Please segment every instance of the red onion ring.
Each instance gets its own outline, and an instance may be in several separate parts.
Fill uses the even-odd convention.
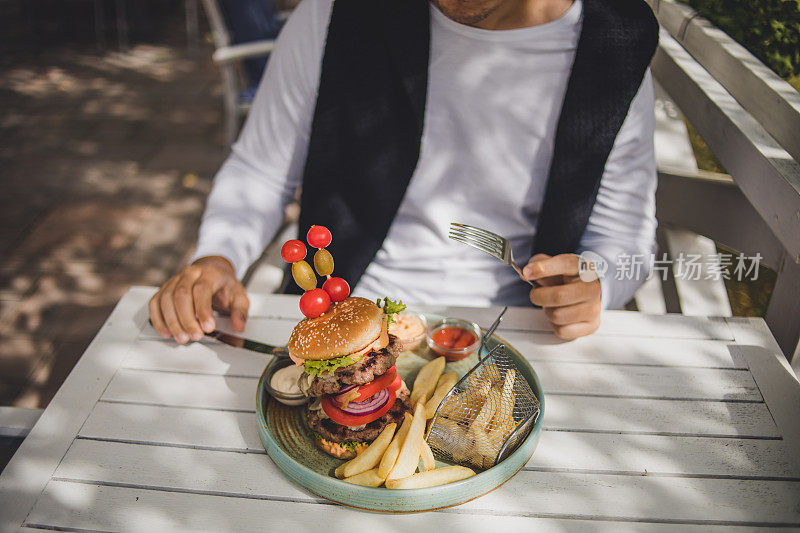
[[[359,402],[351,402],[341,411],[355,415],[367,415],[378,411],[388,402],[390,395],[388,388],[385,388],[366,400]]]
[[[357,385],[352,385],[343,389],[338,393],[334,395],[333,394],[333,399],[337,401],[337,403],[342,404],[344,399],[344,397],[347,393],[351,391],[357,387]]]

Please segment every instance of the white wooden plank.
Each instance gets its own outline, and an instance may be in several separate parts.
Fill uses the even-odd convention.
[[[800,200],[800,166],[718,81],[713,78],[678,42],[662,29],[659,38],[659,45],[652,62],[653,74],[680,106],[697,130],[731,175],[752,204],[795,260],[800,256],[800,235],[797,231],[796,214]]]
[[[143,371],[128,369],[120,369],[109,384],[101,399],[109,401],[117,401],[185,407],[255,411],[257,379],[252,377],[239,377]]]
[[[728,399],[760,401],[762,396],[748,370],[660,367],[575,363],[565,363],[554,361],[539,361],[533,364],[545,393],[572,393],[619,396],[688,399]]]
[[[293,319],[297,322],[303,318],[299,308],[299,295],[277,294],[265,294],[249,293],[250,304],[249,317],[255,317]]]
[[[228,346],[217,342],[211,343],[193,343],[182,346],[172,342],[161,340],[146,340],[138,339],[132,346],[121,367],[130,369],[153,370],[259,377],[270,360],[271,356]]]
[[[683,339],[643,339],[639,337],[613,337],[592,335],[569,342],[562,341],[550,333],[525,332],[508,330],[500,333],[499,338],[511,345],[530,361],[553,361],[643,365],[730,368],[743,367],[742,363],[735,363],[728,349],[730,341]],[[268,356],[236,348],[229,347],[215,341],[196,343],[180,346],[173,342],[160,340],[138,339],[122,366],[126,368],[259,376],[268,362]]]
[[[607,335],[680,338],[693,339],[704,339],[733,340],[733,335],[722,317],[693,317],[675,314],[657,315],[651,315],[630,311],[604,311],[602,323],[596,334]]]
[[[547,392],[637,396],[645,397],[760,400],[761,397],[748,371],[699,368],[667,368],[625,365],[589,364],[564,362],[550,349],[550,359],[535,362],[534,366]],[[124,368],[256,377],[260,377],[268,359],[260,354],[218,345],[194,344],[181,347],[161,341],[138,340],[123,363]],[[734,365],[727,348],[716,341],[684,341],[671,342],[711,344],[719,362]],[[595,340],[592,349],[580,348],[577,353],[587,355],[596,354],[595,349],[617,353],[618,345],[605,348]],[[543,353],[527,340],[516,347],[539,358]],[[660,343],[639,343],[643,352],[649,352],[655,359]],[[565,358],[574,357],[573,350],[564,345],[560,345]],[[633,350],[636,343],[629,343],[628,348]],[[538,334],[524,333],[528,337]],[[638,361],[645,362],[641,356]],[[691,347],[698,351],[700,347]]]
[[[99,402],[79,432],[81,437],[202,447],[247,451],[264,451],[257,432],[257,421],[254,413],[128,404],[109,403]]]
[[[639,519],[682,520],[800,524],[800,483],[787,481],[691,478],[522,471],[498,490],[464,505],[464,509],[512,515],[527,514]],[[286,500],[310,500],[316,498],[279,474],[277,467],[265,456],[250,454],[85,441],[74,443],[54,475],[57,480],[77,480],[162,489],[190,491],[237,496],[280,498]]]
[[[0,475],[0,531],[14,530],[20,526],[97,399],[123,358],[130,344],[137,336],[142,319],[141,314],[143,306],[154,290],[147,288],[132,288],[119,303],[57,393],[33,429]]]
[[[30,525],[36,524],[48,528],[78,528],[90,530],[146,532],[165,531],[290,531],[294,533],[318,533],[322,530],[332,533],[372,533],[388,531],[455,531],[473,533],[501,530],[505,533],[527,533],[537,531],[544,533],[569,531],[607,533],[625,532],[664,533],[674,531],[674,524],[556,519],[519,516],[501,516],[493,513],[479,514],[468,513],[460,507],[438,512],[402,515],[365,513],[339,506],[314,503],[234,498],[211,495],[201,495],[55,481],[49,484],[26,522]],[[702,525],[682,526],[682,532],[746,533],[756,530],[748,528]]]
[[[736,340],[736,344],[743,345],[758,346],[775,355],[782,355],[782,351],[780,347],[763,318],[747,317],[727,317],[726,321],[734,334]],[[788,371],[791,376],[795,374],[785,357],[777,359],[783,363],[784,368]],[[737,365],[747,365],[747,358],[742,355],[741,352],[735,351],[738,356],[737,361]]]
[[[800,144],[796,133],[800,128],[800,96],[794,88],[723,31],[701,16],[687,5],[668,0],[660,1],[648,0],[657,14],[660,23],[748,110],[796,159],[800,159]]]
[[[495,491],[462,506],[464,510],[491,511],[499,514],[512,513],[520,509],[536,512],[592,518],[621,518],[676,521],[717,521],[727,523],[774,524],[800,526],[800,483],[789,481],[773,481],[586,474],[539,472],[523,471],[507,483],[503,490]]]
[[[610,471],[646,474],[684,474],[714,476],[752,477],[774,477],[800,479],[800,460],[784,440],[739,439],[727,438],[588,433],[553,431],[543,431],[539,445],[527,467],[533,469],[548,469]]]
[[[655,316],[647,316],[641,313],[625,311],[605,311],[603,324],[595,335],[612,335],[704,339],[734,340],[730,330],[721,318],[690,317],[674,314]],[[250,294],[251,305],[249,321],[244,335],[263,342],[278,343],[282,333],[286,340],[294,324],[302,318],[298,305],[299,297],[291,295],[268,295]],[[531,307],[511,307],[505,316],[500,329],[505,329],[548,332],[552,331],[542,310]],[[496,306],[484,308],[478,308],[426,305],[411,305],[416,310],[450,316],[456,316],[475,321],[485,327],[491,324],[502,309]],[[233,332],[226,318],[221,316],[218,323],[220,329]],[[264,339],[263,327],[277,328],[272,338]]]
[[[546,397],[546,414],[545,425],[550,428],[609,431],[627,431],[681,434],[739,436],[780,436],[765,404],[731,402],[594,397],[551,394]],[[257,380],[253,378],[191,374],[182,374],[121,369],[111,382],[102,397],[102,400],[181,407],[254,411]],[[575,383],[575,392],[580,393],[581,383]]]
[[[267,454],[245,454],[233,452],[107,442],[77,439],[72,445],[54,474],[55,479],[98,481],[108,483],[122,483],[144,487],[157,487],[230,494],[271,496],[294,500],[315,500],[320,498],[285,477]]]
[[[780,433],[775,425],[765,404],[705,401],[685,401],[571,396],[565,395],[546,395],[544,426],[549,429],[613,432],[621,431],[625,432],[720,436],[779,437]]]
[[[731,317],[732,313],[724,281],[718,274],[721,270],[720,261],[713,255],[717,253],[716,244],[713,240],[683,228],[664,227],[664,234],[670,256],[676,261],[680,258],[699,256],[703,258],[697,274],[682,272],[678,272],[682,266],[679,262],[672,265],[677,272],[674,278],[677,291],[680,301],[680,310],[684,315],[695,316],[718,316]]]
[[[234,329],[228,317],[216,315],[216,329],[233,334],[268,344],[286,346],[290,333],[300,318],[263,317],[251,316],[247,320],[244,332],[239,332]],[[139,339],[164,340],[158,332],[145,320]],[[215,339],[206,338],[200,342],[215,344],[220,344]],[[178,347],[175,341],[169,339],[168,343]]]
[[[733,335],[723,318],[692,317],[674,314],[655,315],[626,311],[604,311],[602,324],[592,337],[603,337],[614,336],[639,338],[644,337],[687,339],[733,340]],[[226,317],[217,316],[217,329],[269,344],[285,345],[293,327],[303,317],[298,314],[287,313],[285,308],[295,304],[291,299],[297,297],[275,294],[276,302],[280,304],[273,309],[266,303],[262,306],[264,310],[270,309],[272,313],[266,316],[250,315],[243,333],[235,331]],[[509,309],[497,331],[501,336],[508,331],[530,331],[548,334],[556,342],[562,342],[552,332],[552,328],[541,310],[533,308],[514,307]],[[491,324],[502,309],[501,307],[479,308],[428,306],[412,306],[415,310],[471,320],[486,328]],[[161,339],[160,335],[144,319],[140,339]],[[256,295],[251,295],[251,300],[257,300]]]
[[[16,438],[25,437],[29,432],[41,415],[43,411],[42,409],[33,409],[29,408],[0,406],[0,438]]]
[[[563,341],[551,334],[513,331],[503,331],[497,334],[531,361],[555,360],[560,361],[623,364],[666,365],[680,366],[733,368],[739,366],[733,360],[727,347],[731,341],[660,338],[656,339],[643,339],[639,337],[622,337],[591,335],[568,342]]]
[[[731,340],[733,340],[732,334],[723,318],[690,317],[676,314],[652,315],[629,311],[604,311],[601,326],[593,335],[600,336],[616,336]],[[514,330],[548,332],[553,331],[542,310],[533,308],[511,307],[505,315],[498,331]],[[489,327],[503,307],[476,308],[433,306],[418,306],[419,310],[432,313],[463,318],[474,321],[483,327]]]
[[[698,474],[723,476],[800,477],[800,458],[781,440],[735,439],[727,438],[589,433],[553,431],[544,431],[536,452],[527,466],[533,468],[639,472],[656,472],[674,474]],[[257,431],[255,414],[237,412],[106,403],[100,402],[79,432],[81,437],[253,452],[264,452]]]
[[[792,451],[796,461],[800,462],[800,385],[782,355],[777,355],[766,349],[759,346],[745,346],[737,345],[731,349],[735,355],[745,358],[752,369],[753,376],[763,393],[765,400],[776,423],[780,430],[788,448]]]

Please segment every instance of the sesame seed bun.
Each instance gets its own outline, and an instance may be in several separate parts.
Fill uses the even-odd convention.
[[[381,309],[372,301],[358,297],[349,297],[343,301],[333,304],[327,312],[316,318],[305,318],[296,325],[291,334],[287,345],[289,353],[292,357],[307,360],[327,360],[357,352],[364,349],[379,338],[384,328]]]

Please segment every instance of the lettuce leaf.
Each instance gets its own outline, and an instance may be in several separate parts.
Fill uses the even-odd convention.
[[[405,310],[406,306],[401,300],[395,301],[390,300],[388,297],[382,299],[378,298],[376,301],[376,305],[382,308],[385,315],[387,315],[387,325],[393,324],[394,320],[393,315],[401,312]]]
[[[313,378],[323,373],[333,373],[339,368],[348,366],[361,360],[363,356],[354,357],[350,356],[343,356],[328,360],[306,360],[304,364],[305,372]]]

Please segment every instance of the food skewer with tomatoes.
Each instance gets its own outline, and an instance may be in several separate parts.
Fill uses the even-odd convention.
[[[384,299],[383,307],[367,299],[349,296],[350,288],[344,279],[332,276],[334,268],[333,257],[326,248],[333,241],[330,231],[322,226],[312,226],[306,237],[308,244],[317,249],[313,261],[316,274],[326,278],[321,288],[317,288],[317,278],[311,267],[305,260],[307,253],[305,244],[299,240],[286,241],[281,250],[282,258],[291,264],[294,281],[305,291],[300,301],[300,308],[305,316],[293,329],[287,346],[291,359],[304,370],[300,378],[300,389],[311,398],[306,420],[319,448],[336,457],[347,459],[354,457],[380,435],[387,425],[402,422],[405,413],[412,410],[408,400],[410,392],[396,370],[395,363],[401,348],[398,338],[387,333],[391,315],[404,309],[403,305]]]

